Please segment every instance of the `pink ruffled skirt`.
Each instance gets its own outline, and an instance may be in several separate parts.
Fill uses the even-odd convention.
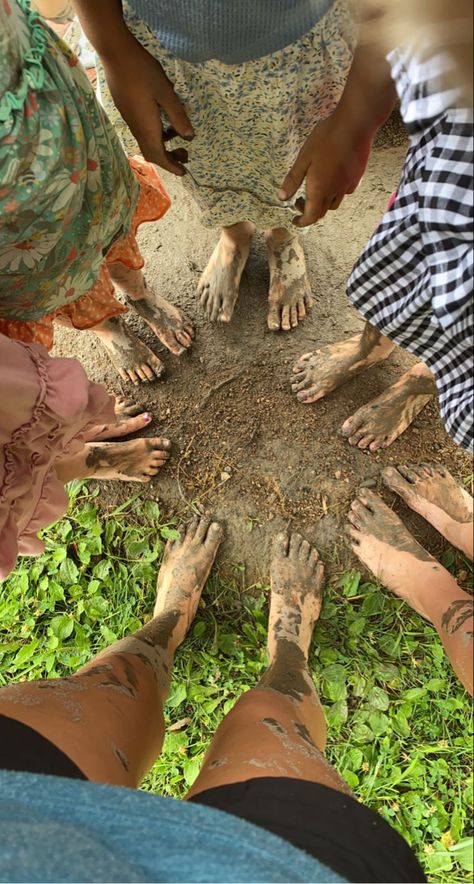
[[[39,555],[45,546],[37,536],[38,531],[58,519],[67,510],[68,500],[63,483],[57,478],[55,465],[79,451],[95,425],[115,422],[113,400],[103,387],[90,382],[79,362],[73,359],[49,357],[43,346],[36,344],[25,345],[0,335],[0,362],[2,377],[0,388],[0,579],[5,579],[12,570],[19,555]]]

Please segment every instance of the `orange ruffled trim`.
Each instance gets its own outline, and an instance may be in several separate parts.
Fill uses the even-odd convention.
[[[132,221],[131,231],[113,243],[106,254],[96,283],[85,295],[43,317],[39,320],[27,322],[12,320],[0,320],[0,332],[6,336],[27,343],[38,343],[51,350],[54,339],[54,318],[61,319],[68,325],[79,330],[89,329],[111,317],[125,313],[129,309],[117,300],[107,264],[120,263],[131,269],[139,270],[145,265],[136,238],[138,227],[143,223],[159,220],[170,207],[171,201],[154,166],[139,156],[129,158],[130,165],[140,185],[140,195]]]

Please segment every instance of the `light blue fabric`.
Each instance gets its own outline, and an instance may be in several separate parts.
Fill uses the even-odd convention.
[[[325,866],[276,836],[226,813],[199,805],[127,789],[56,777],[0,771],[0,882],[329,882],[347,881]]]
[[[238,64],[268,55],[292,43],[315,26],[331,7],[333,0],[126,0],[125,6],[133,10],[137,17],[143,20],[163,44],[175,57],[196,63],[216,59],[227,64]]]

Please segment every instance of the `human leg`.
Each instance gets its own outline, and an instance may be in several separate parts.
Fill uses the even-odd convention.
[[[382,479],[391,490],[400,495],[407,504],[431,524],[452,544],[463,551],[469,558],[473,559],[473,499],[466,489],[455,480],[444,466],[422,464],[420,465],[400,465],[396,467],[387,467],[382,473]]]
[[[217,786],[264,777],[288,777],[320,783],[343,792],[351,792],[325,758],[326,728],[323,712],[308,667],[308,655],[314,625],[319,616],[322,602],[322,585],[324,569],[314,548],[297,533],[277,535],[274,545],[271,569],[271,598],[268,639],[269,667],[257,686],[243,695],[218,728],[199,775],[187,796],[191,797]]]
[[[436,387],[433,375],[425,364],[420,362],[416,364],[379,396],[359,409],[343,423],[341,430],[351,445],[374,452],[381,448],[387,448],[402,434],[436,393]]]
[[[283,330],[287,331],[297,326],[311,308],[313,303],[311,288],[308,276],[303,246],[296,232],[291,232],[284,228],[273,228],[265,232],[270,272],[268,327],[273,331]]]
[[[63,751],[90,780],[112,784],[136,787],[160,752],[164,734],[162,709],[169,689],[174,652],[184,639],[197,610],[200,596],[223,536],[221,527],[205,518],[193,521],[181,531],[181,539],[168,543],[158,578],[154,618],[136,633],[119,641],[101,653],[71,677],[28,682],[8,686],[0,690],[0,714],[28,725]]]
[[[293,368],[292,389],[298,399],[306,404],[310,404],[324,397],[370,366],[386,360],[396,345],[385,337],[367,321],[363,332],[348,339],[325,347],[314,352],[303,354]]]
[[[352,549],[357,556],[385,586],[403,599],[434,626],[438,633],[453,667],[466,689],[472,694],[473,688],[473,647],[474,629],[472,597],[462,590],[452,576],[415,540],[392,510],[373,492],[363,489],[353,503],[349,515]]]
[[[108,263],[110,275],[115,285],[122,293],[128,305],[134,309],[147,323],[158,338],[174,355],[180,355],[191,345],[194,334],[194,329],[191,322],[175,307],[149,287],[141,270],[131,269],[120,262]]]
[[[249,222],[244,221],[231,226],[222,228],[219,240],[198,284],[197,293],[207,318],[213,321],[230,322],[239,293],[241,278],[248,259],[253,234],[255,230],[255,226]]]

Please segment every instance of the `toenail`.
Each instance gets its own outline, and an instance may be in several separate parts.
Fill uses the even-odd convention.
[[[149,413],[145,413],[143,417],[144,421],[149,422],[152,420],[151,415]]]

